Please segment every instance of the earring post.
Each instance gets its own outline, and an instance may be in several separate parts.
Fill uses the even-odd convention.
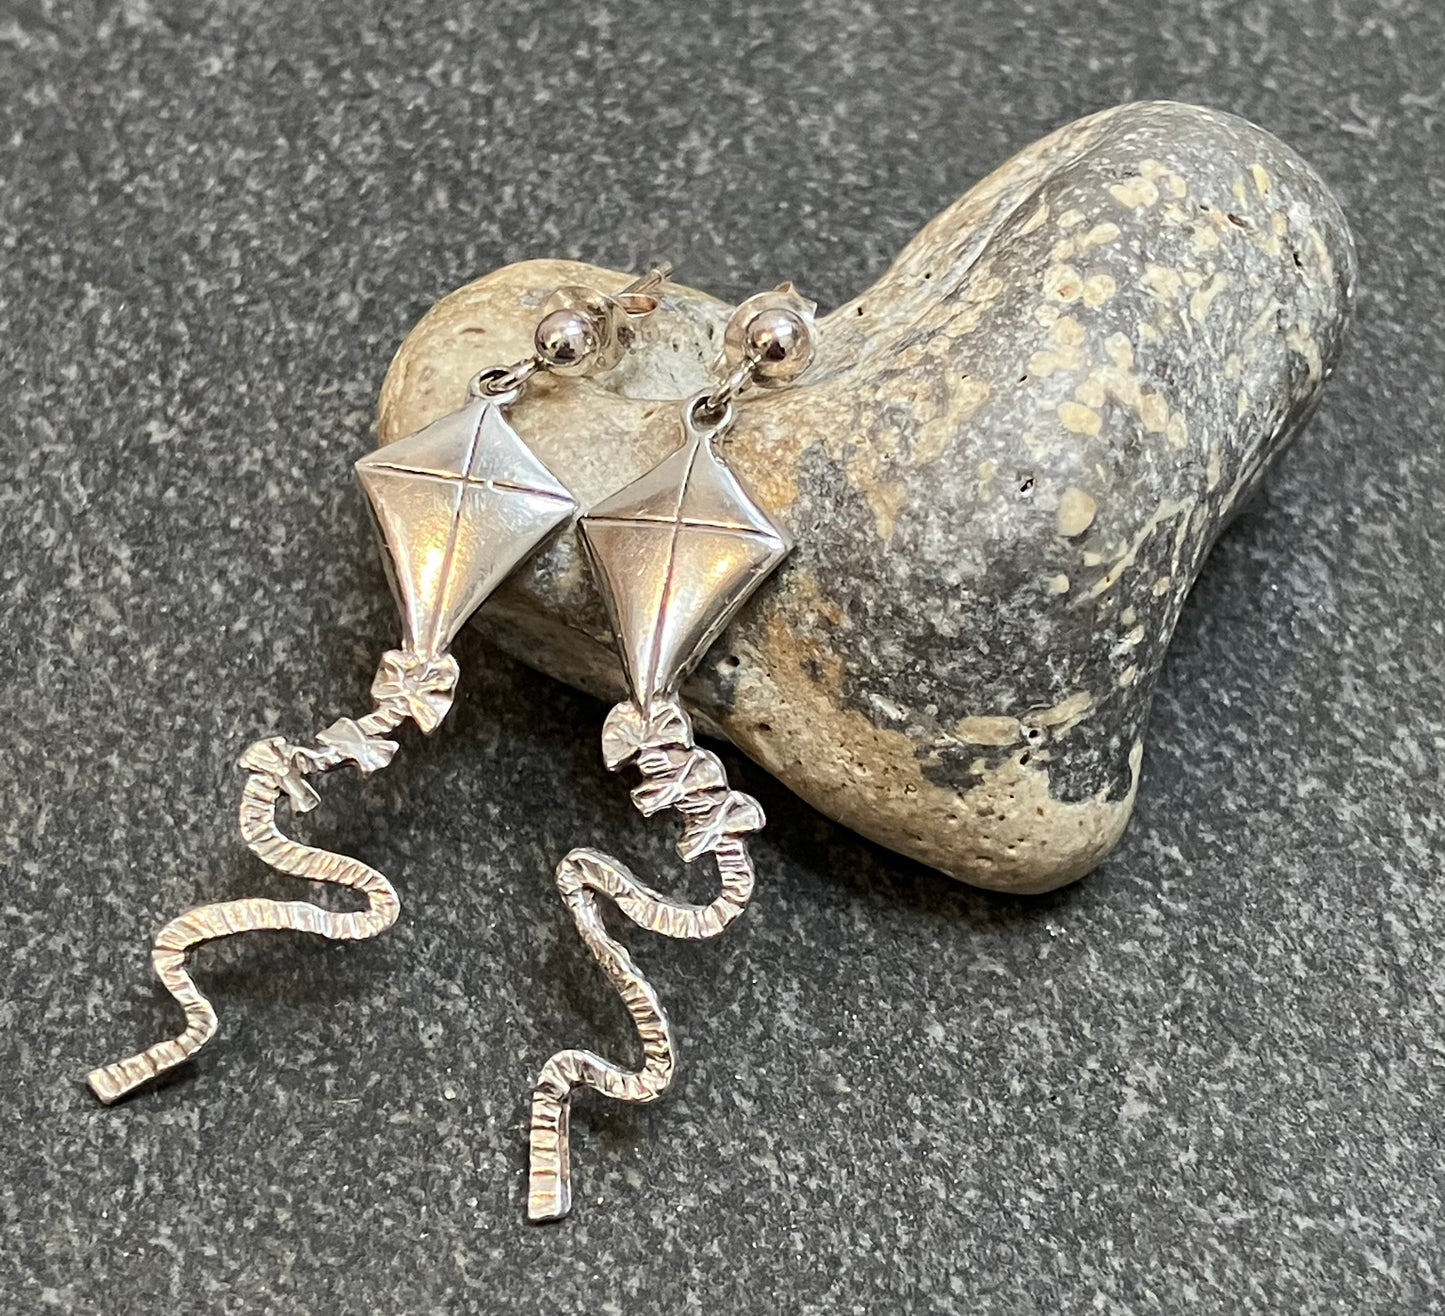
[[[668,261],[660,261],[622,290],[623,294],[647,292],[665,283],[673,270],[673,264]]]
[[[666,282],[673,269],[671,262],[663,261],[654,266],[615,295],[615,300],[631,318],[648,314],[657,308],[657,298],[651,294]]]

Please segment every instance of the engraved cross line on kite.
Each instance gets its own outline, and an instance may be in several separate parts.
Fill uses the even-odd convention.
[[[647,707],[655,696],[669,692],[792,547],[786,533],[756,503],[701,434],[624,489],[593,507],[578,521],[582,537],[594,561],[614,625],[628,679],[639,706]]]
[[[364,457],[355,466],[386,547],[391,580],[402,611],[407,647],[433,657],[446,649],[461,626],[509,572],[549,534],[577,512],[577,502],[525,444],[491,400],[479,399],[412,435]]]

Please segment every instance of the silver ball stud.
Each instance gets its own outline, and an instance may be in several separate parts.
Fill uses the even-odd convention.
[[[564,307],[548,312],[538,323],[534,336],[534,350],[545,368],[560,374],[585,373],[601,348],[601,334],[592,318],[580,310]]]
[[[743,350],[760,380],[775,384],[793,380],[806,369],[813,359],[815,348],[813,328],[806,317],[784,306],[768,306],[760,310],[747,321],[743,333]]]

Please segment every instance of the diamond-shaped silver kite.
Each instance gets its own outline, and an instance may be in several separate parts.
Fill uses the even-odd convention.
[[[443,653],[463,623],[525,556],[578,511],[574,498],[511,428],[495,401],[482,397],[410,436],[369,454],[356,462],[356,473],[372,508],[387,554],[389,572],[402,614],[407,648],[428,658]]]
[[[655,696],[671,692],[767,576],[779,565],[792,547],[786,532],[759,506],[714,450],[707,435],[694,432],[683,446],[644,475],[592,508],[578,523],[608,605],[627,677],[639,707],[647,708]]]

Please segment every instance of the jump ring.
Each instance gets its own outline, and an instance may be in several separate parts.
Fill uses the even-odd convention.
[[[735,411],[731,398],[725,398],[719,405],[712,395],[705,391],[693,397],[684,410],[684,425],[689,434],[716,438],[726,432],[734,423]]]
[[[538,363],[533,357],[508,366],[491,366],[478,371],[469,381],[468,392],[473,399],[485,399],[503,406],[510,404],[519,396],[522,387],[538,368]]]

